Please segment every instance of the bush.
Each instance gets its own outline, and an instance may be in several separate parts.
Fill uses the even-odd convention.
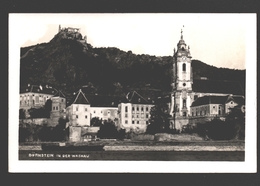
[[[100,129],[97,134],[97,137],[102,138],[112,139],[116,139],[119,138],[119,133],[116,127],[114,122],[113,121],[109,119],[110,120],[104,120],[104,124],[100,126]],[[122,130],[121,134],[123,132]]]
[[[25,119],[26,117],[25,110],[23,109],[19,109],[19,119]]]
[[[96,117],[92,118],[90,122],[90,126],[96,127],[100,127],[102,124],[102,119],[99,119],[99,117]]]
[[[68,120],[66,119],[60,118],[59,121],[58,125],[54,127],[50,127],[45,124],[41,129],[39,132],[39,139],[42,141],[63,141],[67,139],[68,137],[68,130],[66,128],[66,124]]]
[[[52,141],[53,137],[53,127],[48,127],[47,124],[44,124],[42,128],[39,132],[39,139],[42,141]]]
[[[19,126],[19,142],[35,141],[39,141],[39,133],[42,128],[42,126],[41,125],[31,124],[24,123],[20,123]]]
[[[216,118],[211,121],[206,123],[205,128],[206,126],[206,133],[209,138],[215,140],[229,140],[234,138],[236,134],[236,131],[234,123],[226,122]]]
[[[30,128],[29,124],[19,124],[19,142],[24,142],[29,141],[31,134]]]

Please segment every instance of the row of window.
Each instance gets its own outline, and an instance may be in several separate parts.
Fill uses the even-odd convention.
[[[194,114],[194,112],[192,112],[192,116],[204,115],[206,115],[206,110],[202,111],[199,112],[197,111],[196,110],[195,115]]]
[[[111,114],[111,111],[107,111],[107,114]],[[103,112],[104,111],[100,111],[101,115]],[[93,111],[93,113],[96,113],[96,111]],[[117,113],[115,110],[115,115]]]
[[[59,107],[58,106],[54,107],[56,106],[53,106],[52,110],[59,110]]]
[[[26,97],[24,98],[31,96],[29,95],[20,95],[20,98]],[[42,95],[37,95],[35,96],[44,97],[43,95]],[[31,95],[34,96],[34,95],[35,94]],[[47,98],[49,98],[48,95]],[[62,100],[63,100],[63,99],[62,98]]]
[[[139,118],[139,115],[137,113],[135,117],[135,115],[132,115],[132,118]],[[128,118],[128,114],[126,112],[125,117],[126,118]],[[144,118],[144,114],[141,114],[141,118]],[[149,118],[149,114],[146,114],[146,118]]]
[[[132,124],[140,124],[140,121],[132,121]],[[128,120],[125,120],[125,124],[128,124]],[[146,124],[148,124],[148,121],[146,121]]]
[[[86,120],[88,118],[86,114],[85,117]],[[76,119],[78,119],[78,115],[76,115]]]
[[[125,106],[125,112],[128,112],[128,108],[129,107]],[[135,107],[132,107],[132,111],[135,111]],[[139,107],[136,107],[136,111],[139,111]],[[141,111],[144,111],[144,107],[141,107]],[[146,111],[149,111],[149,109],[150,108],[146,107]]]
[[[30,101],[25,101],[27,100],[23,101],[20,101],[20,105],[25,104],[25,105],[29,105],[30,103]],[[32,102],[33,106],[36,102],[38,105],[39,102],[42,103],[44,102],[41,100],[40,101],[38,100],[34,101],[36,100],[32,100]]]
[[[76,107],[76,111],[80,110],[78,109],[80,108]],[[87,108],[85,108],[85,112],[87,112]]]

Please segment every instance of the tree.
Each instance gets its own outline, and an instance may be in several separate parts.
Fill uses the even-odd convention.
[[[19,119],[25,119],[26,117],[25,110],[23,109],[19,109]]]
[[[234,138],[236,134],[235,125],[232,123],[225,121],[223,121],[218,118],[214,118],[214,119],[210,121],[205,124],[206,136],[211,139],[216,140],[229,140]]]
[[[44,108],[44,111],[47,118],[50,118],[50,113],[52,109],[52,100],[50,99],[48,99],[45,104],[43,108]]]
[[[96,117],[92,118],[90,122],[90,126],[95,127],[100,127],[102,124],[102,119],[97,118],[99,117]]]
[[[115,139],[119,137],[119,133],[116,127],[114,122],[112,120],[108,119],[109,120],[104,120],[104,124],[100,126],[100,129],[97,134],[98,137],[101,138]]]
[[[151,117],[150,117],[148,126],[147,127],[146,133],[151,134],[153,134],[161,132],[169,132],[170,127],[169,123],[169,119],[170,115],[168,113],[168,105],[165,103],[159,103],[157,104],[151,108],[150,113]]]
[[[25,123],[20,123],[19,126],[19,142],[24,142],[29,141],[29,139],[31,135],[30,125]]]
[[[52,141],[53,139],[53,135],[54,137],[53,132],[53,127],[46,126],[48,125],[46,124],[45,123],[39,132],[38,136],[41,141]]]
[[[238,139],[244,139],[245,137],[245,113],[241,111],[241,108],[239,107],[233,107],[235,108],[230,108],[230,111],[226,118],[226,123],[233,126],[235,131],[235,138]]]
[[[50,118],[50,114],[52,105],[52,101],[49,99],[48,99],[43,107],[37,108],[32,108],[28,110],[31,118]]]
[[[67,119],[61,118],[60,117],[58,123],[53,129],[53,139],[51,140],[56,141],[64,141],[66,138],[66,124],[69,120],[66,118]]]
[[[118,132],[118,139],[124,140],[123,139],[125,138],[126,134],[126,130],[124,129],[119,129]]]
[[[28,110],[31,118],[45,118],[46,117],[45,110],[42,106],[41,108],[32,108]]]

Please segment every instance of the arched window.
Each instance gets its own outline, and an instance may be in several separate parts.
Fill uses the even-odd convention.
[[[183,108],[186,108],[186,99],[183,99]]]
[[[185,62],[182,66],[182,69],[185,73],[186,71],[186,66]]]

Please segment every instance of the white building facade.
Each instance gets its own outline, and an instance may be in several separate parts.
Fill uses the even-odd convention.
[[[154,106],[136,92],[135,91],[130,94],[132,95],[128,95],[128,100],[125,102],[120,103],[118,106],[118,113],[119,121],[121,128],[126,129],[127,131],[131,129],[140,129],[144,131],[145,131],[148,124],[149,124],[150,114],[150,110]]]
[[[74,126],[90,126],[90,119],[91,113],[90,104],[89,102],[82,91],[80,89],[75,99],[72,103],[71,105],[66,108],[66,115],[69,120],[69,125]]]

